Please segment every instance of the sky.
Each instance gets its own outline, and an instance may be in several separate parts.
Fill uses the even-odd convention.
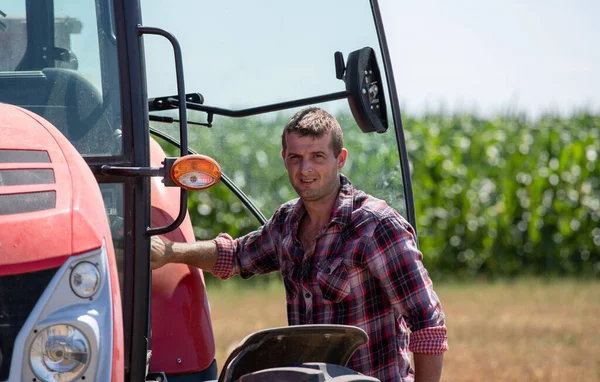
[[[504,0],[500,1],[462,0],[445,1],[437,0],[380,0],[398,93],[404,113],[419,114],[429,111],[475,112],[486,116],[515,110],[536,117],[547,112],[566,114],[584,108],[600,113],[600,0]],[[183,45],[187,81],[194,92],[200,90],[211,105],[226,107],[245,107],[285,100],[297,95],[308,96],[337,91],[344,87],[333,76],[332,53],[339,49],[346,53],[374,40],[374,32],[368,33],[359,27],[363,18],[368,16],[367,2],[355,0],[327,0],[303,1],[302,10],[290,11],[289,3],[278,0],[257,0],[253,2],[211,1],[172,1],[166,9],[162,0],[142,0],[144,24],[163,27],[173,33]],[[145,37],[150,96],[172,93],[174,75],[170,46],[156,37]],[[57,0],[63,13],[85,14],[85,1]],[[71,37],[84,66],[86,58],[85,51],[95,47],[82,39],[89,28],[84,28],[84,35]],[[7,14],[23,13],[24,0],[0,5]],[[290,43],[285,35],[301,29],[306,41]],[[332,18],[328,13],[343,8],[347,11],[342,17]],[[325,39],[321,34],[339,32],[340,28],[346,30],[335,38]],[[274,43],[267,46],[259,42],[274,37]],[[292,85],[298,88],[297,93],[284,94]],[[226,44],[231,41],[240,45],[233,49]],[[279,99],[269,99],[270,94],[281,94]],[[243,69],[252,75],[241,74]]]
[[[437,0],[379,0],[393,65],[397,89],[404,113],[421,114],[428,111],[473,112],[487,116],[507,112],[520,112],[535,118],[548,112],[566,115],[584,108],[600,113],[600,0],[528,0],[504,0],[500,1],[462,0],[445,1]],[[182,43],[185,59],[197,54],[219,57],[231,56],[212,65],[211,61],[201,60],[207,72],[220,73],[224,64],[229,70],[220,77],[198,79],[198,86],[206,90],[208,103],[240,103],[250,99],[259,104],[271,101],[262,97],[263,93],[283,94],[292,80],[299,89],[304,85],[313,92],[337,91],[338,84],[331,75],[331,53],[338,48],[346,53],[353,47],[361,47],[371,37],[361,23],[370,11],[363,6],[368,2],[353,0],[304,1],[302,10],[289,11],[289,2],[258,0],[254,2],[192,2],[197,9],[190,9],[192,15],[208,14],[212,17],[200,17],[196,36],[191,37],[186,23],[169,26]],[[283,58],[281,64],[273,65],[268,76],[261,77],[261,62],[265,56],[271,61]],[[147,11],[143,17],[153,23],[168,23],[164,14]],[[279,37],[279,44],[274,43],[270,49],[253,43],[274,34]],[[295,30],[301,30],[308,40],[304,43],[285,38]],[[288,67],[290,59],[299,62],[304,58],[303,51],[310,52],[310,61],[296,67]],[[253,76],[235,77],[235,73],[245,70],[242,65],[252,67]],[[236,39],[244,42],[231,53],[223,48]],[[327,13],[345,7],[343,17],[333,18]],[[154,70],[151,62],[149,72],[163,73],[164,63]],[[253,90],[251,98],[242,91],[244,83]],[[281,83],[281,88],[265,89],[269,82]],[[312,70],[312,78],[300,76],[303,69]],[[324,39],[326,33],[338,33],[337,38]],[[225,28],[223,19],[236,21]],[[142,4],[151,4],[157,0],[142,0]],[[187,76],[193,84],[196,72]],[[216,94],[225,88],[224,99]],[[261,52],[257,59],[253,55],[257,50]],[[311,47],[309,41],[320,41]],[[312,95],[308,89],[302,96]],[[211,46],[211,39],[219,42]],[[322,68],[317,61],[323,59]],[[260,8],[262,15],[255,14]]]
[[[600,113],[600,1],[596,0],[527,0],[479,1],[471,0],[436,1],[430,0],[413,1],[381,0],[381,7],[395,70],[396,82],[404,109],[416,113],[443,108],[450,111],[471,110],[487,115],[514,109],[535,116],[549,111],[567,114],[584,107]]]

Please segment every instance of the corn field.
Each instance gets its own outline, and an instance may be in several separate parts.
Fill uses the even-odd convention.
[[[533,121],[516,114],[487,119],[472,115],[454,115],[432,114],[419,117],[403,116],[403,124],[411,170],[420,246],[426,266],[434,279],[456,278],[460,279],[508,277],[519,275],[565,275],[597,278],[600,273],[600,116],[583,112],[566,117],[547,115]],[[213,128],[190,132],[190,147],[219,161],[227,175],[247,193],[268,218],[280,204],[296,196],[289,183],[281,158],[281,132],[288,116],[280,115],[270,120],[254,118],[216,120]],[[399,161],[393,133],[363,135],[350,115],[338,115],[349,152],[348,162],[343,171],[357,187],[383,199],[403,213],[405,209]],[[198,239],[210,239],[222,231],[236,237],[257,228],[257,221],[225,186],[221,184],[209,190],[192,194],[188,205]],[[382,169],[382,173],[373,173],[373,169]]]

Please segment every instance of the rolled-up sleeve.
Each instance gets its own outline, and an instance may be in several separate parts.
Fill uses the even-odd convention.
[[[221,233],[212,241],[216,244],[218,253],[217,260],[211,272],[213,275],[222,279],[227,279],[233,275],[233,267],[234,245],[233,243],[234,241],[230,235],[223,233]]]
[[[434,355],[435,354],[441,354],[448,350],[447,331],[445,325],[426,328],[411,333],[409,343],[409,352]]]
[[[277,255],[277,248],[279,233],[276,226],[273,224],[271,219],[257,230],[237,239],[233,239],[230,235],[223,233],[220,234],[213,240],[216,245],[218,253],[217,260],[212,272],[213,275],[222,279],[226,279],[235,275],[239,275],[243,278],[248,278],[257,274],[264,274],[279,270],[279,261]]]
[[[378,279],[379,283],[389,300],[397,317],[403,316],[411,332],[409,346],[410,350],[417,353],[434,354],[440,354],[448,349],[445,319],[441,304],[438,297],[434,291],[430,277],[422,262],[422,254],[417,247],[413,229],[406,221],[397,217],[388,217],[382,219],[374,231],[369,255],[367,257],[367,264],[373,275]]]

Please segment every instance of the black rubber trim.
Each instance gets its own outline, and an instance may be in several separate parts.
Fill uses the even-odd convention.
[[[393,119],[395,127],[396,137],[399,153],[403,185],[407,211],[407,218],[417,236],[416,212],[414,204],[414,200],[408,153],[406,147],[406,143],[402,121],[397,89],[394,77],[392,64],[380,10],[378,0],[370,0],[383,60],[384,68],[387,80]]]
[[[215,359],[207,369],[197,372],[182,374],[167,374],[167,382],[197,382],[212,381],[216,381],[218,376],[217,363]]]

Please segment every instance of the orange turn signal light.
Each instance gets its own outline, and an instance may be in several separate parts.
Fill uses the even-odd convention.
[[[216,184],[219,180],[221,176],[221,169],[218,163],[213,159],[204,155],[187,155],[176,160],[171,167],[170,175],[173,182],[182,188],[189,190],[201,190],[209,188]]]

